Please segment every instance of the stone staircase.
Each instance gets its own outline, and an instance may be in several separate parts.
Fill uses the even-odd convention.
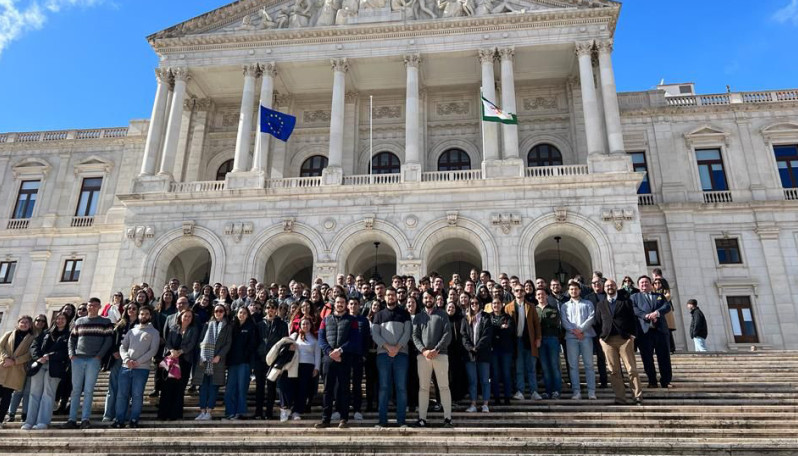
[[[644,406],[615,406],[611,389],[599,389],[597,401],[563,399],[556,401],[513,401],[510,406],[492,405],[490,414],[463,412],[468,403],[456,404],[454,414],[455,429],[440,429],[441,413],[430,412],[430,429],[375,429],[376,413],[365,413],[363,422],[350,421],[351,429],[315,430],[312,426],[319,419],[320,407],[314,406],[312,414],[299,421],[280,423],[275,421],[197,422],[191,420],[197,413],[195,396],[186,397],[186,421],[160,422],[155,420],[155,402],[146,400],[141,429],[113,429],[99,422],[108,378],[102,374],[95,396],[94,428],[89,430],[20,431],[18,423],[6,424],[0,435],[0,455],[33,453],[82,455],[283,454],[349,455],[354,454],[480,454],[503,455],[515,454],[554,455],[693,455],[697,456],[780,455],[798,456],[798,352],[772,352],[677,355],[673,357],[675,387],[671,389],[644,389]],[[408,420],[417,416],[410,412]]]

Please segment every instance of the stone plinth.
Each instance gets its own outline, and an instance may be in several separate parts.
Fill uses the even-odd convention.
[[[227,173],[225,181],[226,181],[225,188],[230,190],[239,189],[264,188],[265,183],[265,172],[249,171],[247,172]]]
[[[165,175],[158,175],[150,176],[144,175],[146,176],[139,176],[134,179],[131,191],[133,193],[164,193],[169,191],[169,187],[172,181],[171,176]]]

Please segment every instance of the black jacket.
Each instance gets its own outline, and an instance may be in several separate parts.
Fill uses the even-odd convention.
[[[637,335],[637,318],[634,311],[634,304],[626,297],[616,293],[615,313],[611,313],[610,303],[606,297],[596,304],[595,323],[594,325],[597,329],[598,335],[601,339],[606,340],[614,333],[626,339]]]
[[[472,362],[490,363],[491,359],[493,334],[493,325],[491,315],[485,312],[480,312],[480,320],[476,328],[464,317],[461,323],[461,341],[466,353],[467,359]]]
[[[706,339],[708,334],[708,329],[706,319],[702,311],[696,306],[691,312],[692,320],[691,318],[690,337],[692,339],[696,337]]]
[[[227,365],[232,366],[251,362],[257,352],[260,341],[257,328],[250,318],[242,325],[232,324],[232,332],[231,337],[232,341],[231,348],[227,356]]]
[[[70,365],[68,353],[68,343],[70,335],[70,329],[66,328],[58,334],[56,329],[53,333],[49,330],[43,331],[32,343],[30,348],[31,358],[34,362],[45,355],[49,355],[49,375],[54,378],[64,378]]]
[[[285,321],[276,316],[273,320],[261,319],[257,324],[259,343],[257,351],[258,357],[261,362],[265,361],[266,356],[273,346],[281,339],[288,336],[288,327]]]
[[[492,346],[495,351],[507,354],[514,354],[516,349],[517,341],[515,325],[512,317],[508,313],[503,313],[499,315],[491,314],[491,318],[493,329],[493,337]],[[503,328],[501,327],[507,323],[507,328]]]

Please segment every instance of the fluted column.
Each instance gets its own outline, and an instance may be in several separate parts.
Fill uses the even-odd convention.
[[[419,94],[419,67],[421,63],[421,56],[417,54],[404,55],[404,62],[406,66],[406,97],[405,128],[405,163],[402,164],[402,181],[420,181],[421,177],[420,149]]]
[[[249,158],[249,154],[251,143],[253,111],[255,92],[255,81],[259,74],[260,70],[258,64],[248,64],[243,66],[244,84],[240,111],[240,115],[234,159],[233,173],[248,171],[250,169]]]
[[[587,140],[588,155],[602,153],[602,138],[599,123],[599,114],[597,96],[595,87],[592,63],[593,41],[587,41],[585,42],[577,42],[575,46],[579,64],[581,92],[585,122],[585,129]]]
[[[273,104],[274,88],[274,79],[277,73],[276,63],[271,62],[259,65],[262,73],[262,79],[260,101],[258,108],[258,125],[255,127],[257,132],[252,171],[265,174],[268,164],[270,145],[270,139],[268,135],[260,132],[260,106],[271,109]]]
[[[608,140],[609,150],[610,154],[624,154],[625,152],[618,100],[611,55],[613,48],[613,41],[610,39],[597,41],[599,64],[603,103]]]
[[[348,62],[346,58],[330,59],[333,72],[333,86],[331,112],[328,165],[323,174],[323,180],[325,184],[340,184],[343,178],[342,173],[344,125],[345,105],[345,93],[346,89],[345,82],[346,73],[348,70]]]
[[[492,103],[497,104],[495,85],[494,62],[496,58],[496,48],[479,49],[479,58],[481,66],[481,75],[482,95]],[[482,122],[483,142],[483,161],[494,161],[499,159],[498,138],[498,124],[494,122]],[[481,106],[481,99],[478,105]]]
[[[182,120],[184,103],[186,92],[186,85],[190,76],[187,68],[183,67],[178,67],[171,70],[174,80],[174,92],[169,112],[169,118],[163,155],[159,174],[173,178],[174,165],[177,151]]]
[[[148,129],[148,134],[145,146],[144,158],[139,176],[149,176],[155,174],[160,151],[161,150],[163,126],[166,118],[166,110],[168,98],[170,75],[168,69],[156,68],[155,70],[157,82],[157,86],[155,99]]]
[[[511,114],[516,114],[516,99],[514,83],[514,69],[513,65],[514,49],[512,46],[507,48],[502,48],[498,50],[501,60],[501,67],[502,101],[501,109],[505,112]],[[518,132],[517,125],[502,124],[503,150],[504,148],[503,159],[518,159],[519,155]]]

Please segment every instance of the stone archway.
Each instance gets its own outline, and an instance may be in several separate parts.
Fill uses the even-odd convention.
[[[152,247],[149,254],[144,262],[140,278],[149,283],[157,289],[164,284],[170,278],[169,271],[181,273],[185,276],[208,275],[208,282],[223,279],[225,260],[225,252],[223,244],[216,234],[203,227],[193,226],[193,235],[186,235],[184,229],[178,228],[170,231],[161,236]],[[203,268],[207,265],[207,271]],[[202,254],[203,250],[207,255]]]
[[[367,278],[371,278],[374,274],[376,261],[376,270],[382,280],[387,282],[397,271],[397,255],[392,246],[384,242],[380,242],[379,248],[375,248],[374,242],[363,242],[352,249],[346,259],[345,264],[345,272],[357,275],[362,274]]]
[[[290,243],[277,248],[269,257],[266,261],[264,275],[264,282],[269,283],[288,284],[291,280],[295,280],[305,284],[310,284],[312,281],[314,259],[314,255],[310,248],[301,243]]]
[[[465,278],[473,267],[482,270],[483,262],[479,249],[468,240],[454,237],[443,240],[432,246],[426,258],[426,269],[427,273],[436,272],[447,279],[456,273]]]
[[[555,278],[561,261],[562,267],[566,274],[566,281],[579,273],[584,277],[589,277],[593,270],[593,262],[590,253],[581,241],[571,236],[563,235],[560,240],[559,257],[557,249],[557,242],[552,236],[541,241],[537,246],[534,253],[535,271],[537,277],[544,277],[547,281]]]
[[[212,266],[211,254],[206,248],[198,246],[184,250],[174,257],[166,269],[166,278],[176,277],[182,284],[186,284],[190,285],[193,281],[198,281],[201,283],[209,283]]]

